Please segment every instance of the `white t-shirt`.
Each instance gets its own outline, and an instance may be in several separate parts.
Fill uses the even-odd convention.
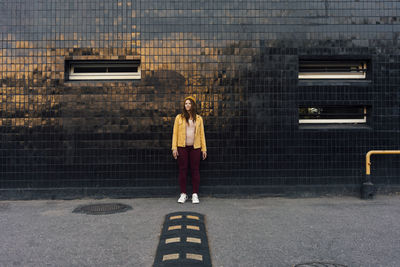
[[[189,122],[186,126],[186,146],[193,146],[194,142],[195,132],[195,122],[193,120],[189,119],[188,122]]]

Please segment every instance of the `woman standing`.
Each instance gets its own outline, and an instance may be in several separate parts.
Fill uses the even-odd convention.
[[[197,114],[196,101],[194,97],[188,95],[185,99],[182,113],[176,116],[174,124],[172,142],[172,153],[174,158],[178,159],[179,173],[179,181],[181,193],[177,203],[184,203],[188,199],[186,187],[187,171],[189,165],[190,165],[193,189],[192,199],[192,203],[197,204],[199,203],[198,193],[200,180],[199,166],[201,157],[205,160],[207,156],[203,120],[201,116]]]

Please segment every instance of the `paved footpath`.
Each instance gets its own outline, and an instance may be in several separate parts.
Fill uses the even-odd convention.
[[[342,264],[348,266],[400,266],[400,196],[379,196],[375,199],[366,201],[353,197],[289,198],[258,198],[248,199],[202,198],[199,206],[190,203],[178,204],[175,198],[107,199],[52,200],[30,201],[0,201],[0,266],[152,266],[164,217],[168,213],[179,211],[195,211],[205,215],[212,262],[214,267],[249,266],[293,266],[304,262],[321,261]],[[133,209],[123,213],[108,215],[89,215],[72,213],[73,209],[81,204],[118,202],[131,205]]]

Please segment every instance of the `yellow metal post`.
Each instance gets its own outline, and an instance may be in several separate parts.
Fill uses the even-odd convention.
[[[374,195],[376,192],[376,188],[372,183],[370,176],[371,170],[371,156],[374,154],[400,154],[400,150],[370,150],[366,155],[366,181],[362,184],[361,191],[361,198],[364,199],[372,199]]]
[[[371,164],[370,157],[374,154],[400,154],[400,150],[370,150],[366,155],[366,175],[370,175],[371,169],[370,171]]]

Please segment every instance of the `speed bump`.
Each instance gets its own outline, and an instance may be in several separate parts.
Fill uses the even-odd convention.
[[[183,266],[187,267],[202,266],[212,266],[205,225],[205,216],[201,214],[193,212],[174,212],[176,213],[166,214],[163,226],[154,262],[154,267]]]

